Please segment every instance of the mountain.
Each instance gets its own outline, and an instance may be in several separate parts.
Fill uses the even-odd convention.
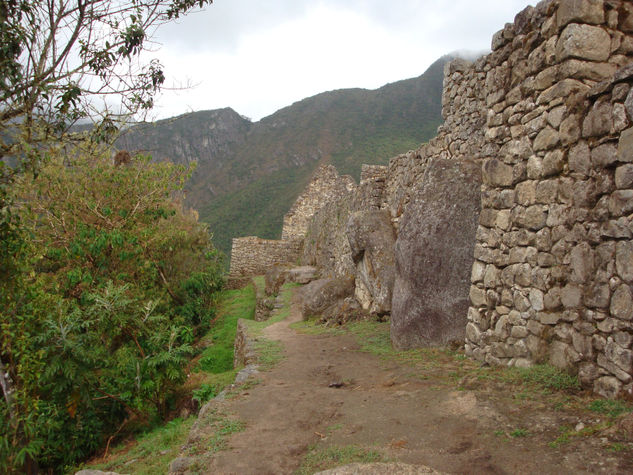
[[[327,92],[299,101],[255,123],[249,121],[230,108],[190,113],[153,123],[138,124],[127,130],[117,143],[118,148],[147,151],[157,160],[169,159],[177,163],[197,162],[198,166],[187,186],[187,202],[198,210],[201,219],[209,224],[217,247],[229,254],[232,236],[257,235],[264,238],[279,238],[283,216],[320,164],[333,163],[341,174],[349,174],[358,180],[361,164],[386,164],[390,157],[417,147],[434,136],[441,121],[441,99],[444,65],[453,58],[446,56],[435,62],[421,76],[388,84],[376,90],[346,89]]]

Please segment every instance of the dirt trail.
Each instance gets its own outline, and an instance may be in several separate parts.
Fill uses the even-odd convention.
[[[443,472],[468,474],[491,473],[575,474],[580,473],[630,473],[633,469],[626,454],[607,452],[595,439],[588,439],[554,449],[546,445],[569,415],[545,410],[530,414],[521,408],[501,403],[479,391],[459,391],[420,376],[412,367],[381,359],[368,353],[360,352],[354,338],[348,335],[308,335],[299,333],[288,326],[301,318],[296,298],[289,318],[265,329],[265,337],[283,342],[285,358],[271,370],[257,375],[260,382],[222,403],[222,411],[231,414],[245,423],[245,431],[230,435],[226,450],[219,451],[205,460],[204,473],[243,474],[274,474],[293,473],[314,444],[320,447],[352,445],[383,452],[389,460],[428,466]],[[500,437],[500,428],[528,427],[531,436]],[[329,387],[333,383],[343,383],[343,387]]]

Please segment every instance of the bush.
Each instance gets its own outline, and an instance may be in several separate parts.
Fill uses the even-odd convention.
[[[20,248],[20,268],[14,272],[11,282],[3,281],[0,294],[4,304],[0,314],[2,360],[16,389],[14,402],[0,406],[0,468],[9,471],[24,469],[24,464],[36,463],[42,468],[57,469],[94,453],[106,438],[131,421],[146,421],[166,415],[175,389],[183,383],[195,336],[207,329],[215,314],[215,294],[222,286],[222,260],[211,244],[209,232],[198,221],[195,212],[185,210],[176,198],[190,171],[167,163],[152,164],[149,157],[135,157],[129,165],[112,166],[108,150],[89,155],[54,156],[35,180],[24,177],[19,186],[21,221],[30,234],[21,234],[24,244]]]

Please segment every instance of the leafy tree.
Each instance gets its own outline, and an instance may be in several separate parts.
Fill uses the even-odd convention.
[[[182,359],[190,350],[192,327],[207,322],[211,295],[219,282],[216,259],[205,231],[171,199],[186,173],[150,164],[147,158],[113,171],[102,152],[96,152],[93,144],[112,140],[121,120],[152,107],[154,96],[166,78],[160,64],[141,55],[157,27],[213,0],[0,0],[0,391],[0,471],[36,471],[38,463],[52,468],[91,452],[115,423],[164,411],[170,387],[182,378]],[[70,127],[82,118],[94,121],[89,141],[78,142]],[[62,151],[62,144],[86,146],[91,153],[82,155],[75,146]],[[29,185],[25,174],[40,178]],[[190,275],[184,264],[196,262]]]
[[[16,183],[23,229],[31,234],[26,240],[20,286],[29,290],[28,303],[10,313],[1,313],[3,360],[8,361],[14,388],[15,400],[2,406],[0,417],[7,430],[0,434],[0,458],[11,470],[31,460],[45,467],[62,467],[86,456],[103,445],[105,438],[132,421],[142,422],[166,415],[173,392],[184,381],[186,364],[193,351],[194,337],[207,328],[214,316],[214,295],[222,283],[222,263],[205,227],[198,223],[196,212],[185,210],[176,197],[191,171],[169,163],[151,163],[149,157],[135,157],[126,165],[114,166],[106,149],[100,154],[70,156],[55,152],[40,171],[37,180],[25,175]]]
[[[209,4],[213,0],[36,0],[1,0],[0,5],[0,120],[0,158],[25,152],[14,136],[16,130],[28,145],[61,137],[77,119],[99,117],[105,120],[103,128],[97,129],[96,133],[111,131],[113,114],[126,116],[152,107],[154,95],[166,79],[161,66],[156,60],[142,61],[141,55],[156,28],[198,6]]]

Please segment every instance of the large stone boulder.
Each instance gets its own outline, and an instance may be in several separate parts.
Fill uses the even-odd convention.
[[[395,272],[395,259],[394,255],[395,235],[391,222],[390,214],[384,210],[369,210],[352,213],[347,222],[346,231],[353,259],[357,267],[355,287],[355,296],[363,308],[375,314],[382,315],[390,312]]]
[[[312,266],[302,266],[298,267],[295,267],[287,271],[286,281],[301,284],[307,284],[312,281],[316,279],[317,275],[317,269]]]
[[[392,343],[396,348],[403,349],[425,346],[442,345],[454,340],[464,340],[469,302],[469,290],[475,238],[480,208],[481,166],[473,160],[460,160],[432,159],[429,164],[419,188],[414,192],[412,199],[401,218],[399,232],[395,248],[396,272],[392,303],[391,334]]]
[[[354,281],[350,278],[331,278],[329,279],[321,279],[313,281],[304,287],[301,291],[302,309],[303,317],[307,318],[311,316],[321,315],[330,308],[337,305],[340,301],[352,295],[354,290]]]
[[[281,287],[286,280],[290,266],[289,264],[277,264],[269,267],[266,272],[264,280],[265,282],[265,294],[268,296],[273,296],[278,294]]]

